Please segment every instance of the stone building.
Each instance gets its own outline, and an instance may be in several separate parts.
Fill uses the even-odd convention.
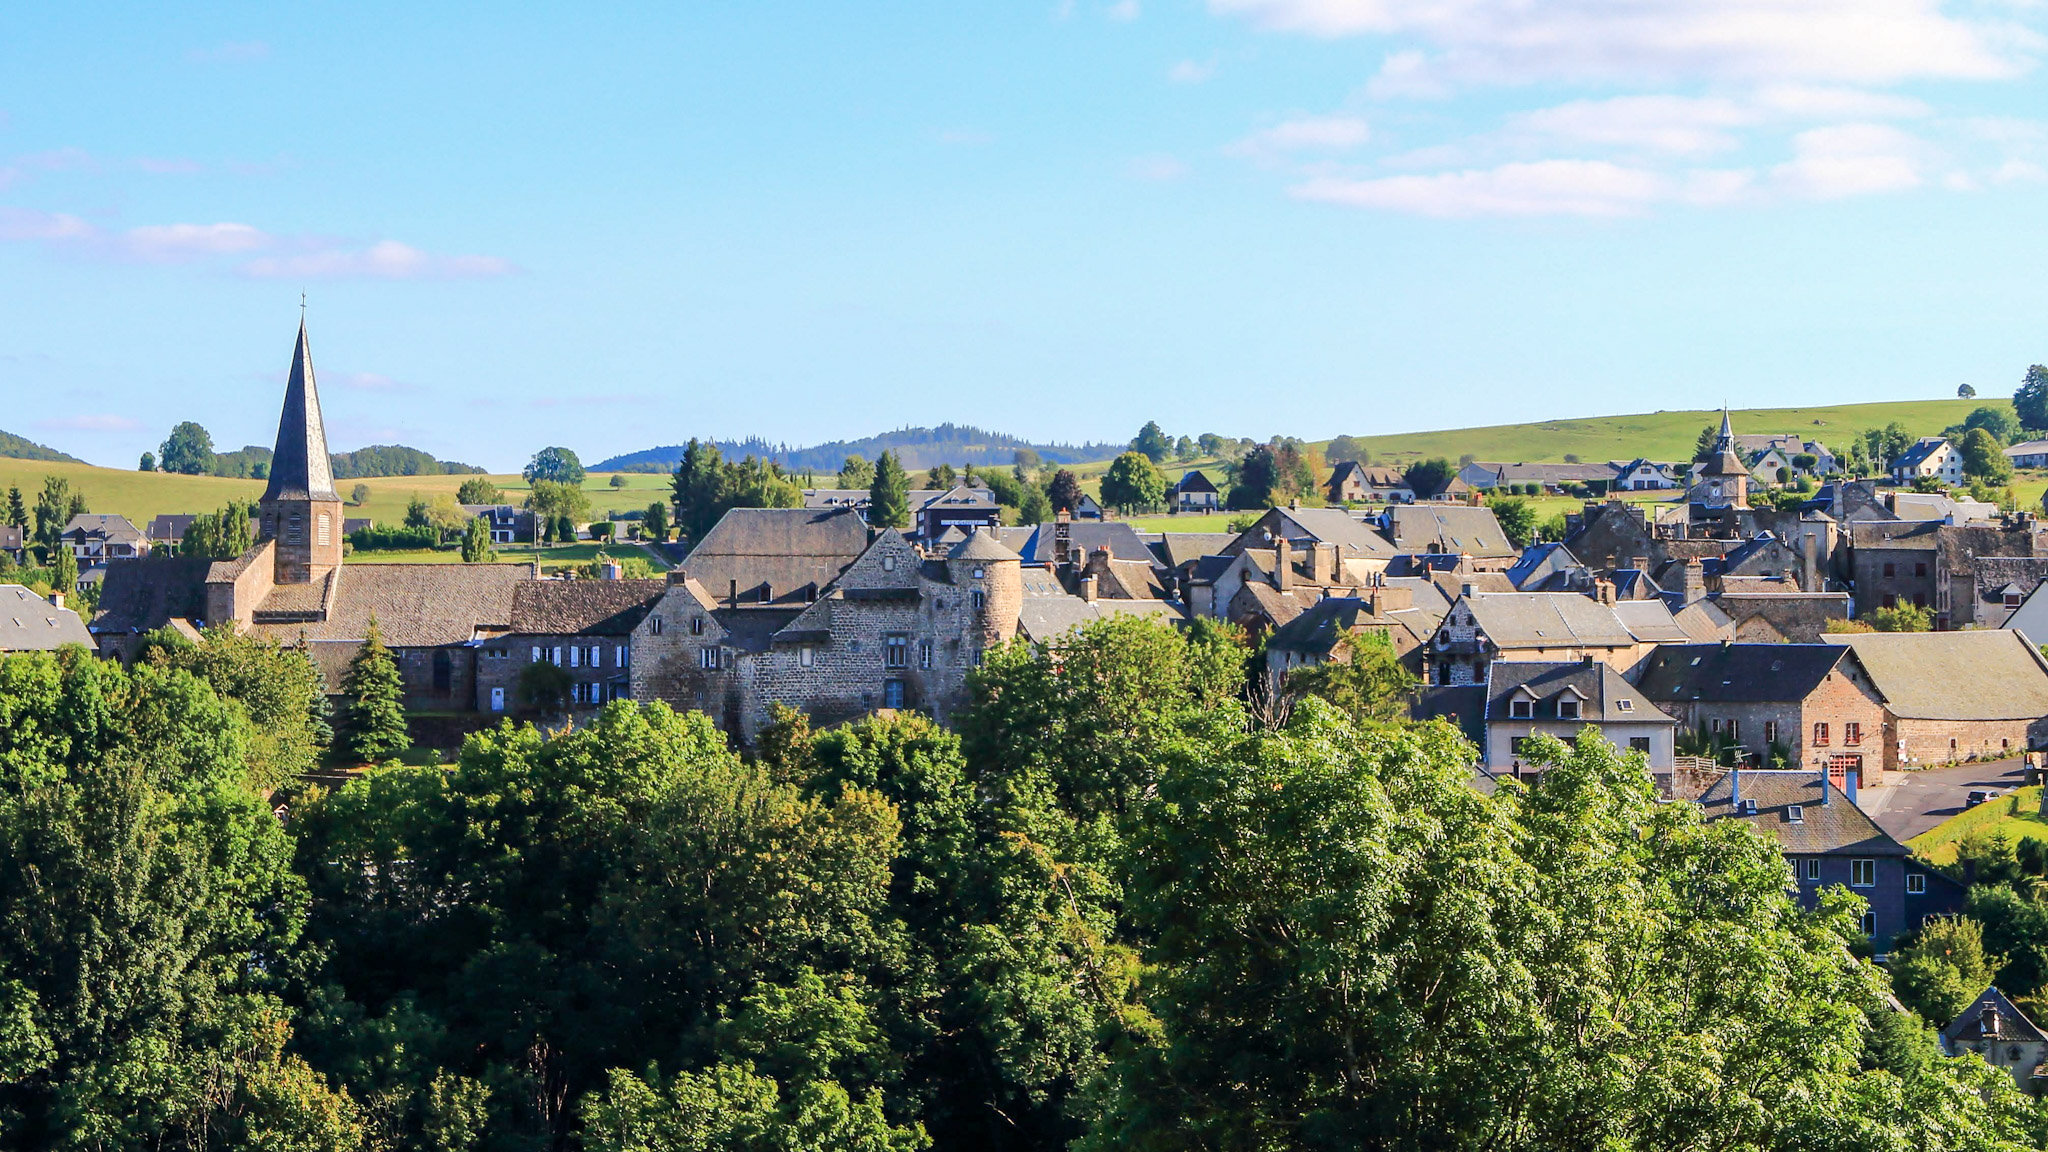
[[[1638,639],[1616,613],[1608,585],[1603,599],[1571,593],[1483,592],[1468,584],[1429,640],[1422,663],[1425,681],[1438,686],[1484,682],[1488,667],[1497,660],[1532,662],[1576,662],[1589,658],[1627,673],[1656,645]]]
[[[521,710],[521,679],[533,665],[548,664],[560,669],[569,689],[560,704],[573,715],[630,696],[631,633],[667,589],[665,580],[553,580],[530,580],[514,585],[510,617],[506,630],[476,644],[476,691],[473,707],[492,715]]]
[[[1988,988],[1939,1033],[1944,1052],[1952,1057],[1975,1052],[1991,1066],[2005,1069],[2023,1091],[2037,1091],[2043,1080],[2043,1061],[2048,1058],[2048,1037],[1995,986]]]
[[[1688,490],[1687,503],[1694,511],[1694,518],[1717,514],[1725,510],[1746,508],[1750,470],[1743,462],[1737,447],[1728,412],[1724,410],[1722,426],[1714,446],[1705,457],[1697,478]]]
[[[1613,668],[1590,658],[1573,662],[1534,662],[1496,661],[1487,668],[1482,761],[1493,772],[1522,776],[1528,767],[1526,745],[1535,736],[1548,736],[1573,744],[1588,725],[1616,749],[1643,753],[1651,774],[1671,772],[1674,754],[1674,722]]]
[[[1766,768],[1781,756],[1785,768],[1826,769],[1833,784],[1854,798],[1862,787],[1885,784],[1884,746],[1888,719],[1884,699],[1853,650],[1838,644],[1733,643],[1661,645],[1644,663],[1635,681],[1639,690],[1679,724],[1683,732],[1722,738],[1740,748],[1750,762]]]
[[[1954,632],[1846,634],[1838,639],[1853,648],[1885,702],[1889,720],[1884,751],[1887,769],[1949,763],[1969,759],[1995,759],[2048,749],[2048,659],[2022,634],[2013,630],[1987,629]]]
[[[896,531],[886,529],[806,605],[740,598],[722,603],[698,578],[693,564],[669,573],[665,590],[632,631],[631,696],[704,711],[748,743],[769,723],[771,706],[781,702],[825,724],[881,708],[920,708],[944,722],[963,699],[966,676],[987,649],[1015,637],[1024,605],[1021,559],[985,531],[976,531],[941,557],[928,558]]]

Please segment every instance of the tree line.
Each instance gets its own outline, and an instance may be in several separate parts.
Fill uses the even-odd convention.
[[[1396,721],[1403,685],[1369,652],[1286,702],[1256,701],[1254,649],[1227,626],[1172,627],[1118,616],[1038,650],[1019,643],[989,653],[955,730],[903,713],[817,730],[788,712],[744,755],[702,716],[624,702],[555,735],[509,724],[473,736],[451,764],[380,767],[329,792],[302,790],[281,823],[264,797],[318,755],[319,676],[299,653],[228,633],[157,645],[131,670],[73,651],[0,660],[0,1132],[17,1147],[584,1150],[1379,1148],[2023,1148],[2048,1138],[2042,1109],[1976,1058],[1942,1058],[1923,1019],[1894,1009],[1887,975],[1859,955],[1858,900],[1844,891],[1803,912],[1776,847],[1741,825],[1655,801],[1641,760],[1592,739],[1541,747],[1552,768],[1533,784],[1474,789],[1470,749],[1450,726]]]

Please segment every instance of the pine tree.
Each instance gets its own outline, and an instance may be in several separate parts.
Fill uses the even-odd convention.
[[[76,593],[79,572],[76,560],[69,547],[59,544],[53,551],[51,587],[53,592],[61,593],[68,596]]]
[[[495,561],[497,557],[482,517],[472,517],[465,527],[461,543],[461,555],[465,563],[483,563]]]
[[[893,452],[885,450],[876,461],[874,479],[870,491],[868,519],[871,526],[877,528],[903,528],[909,524],[908,493],[908,478]]]
[[[18,486],[10,486],[5,510],[6,518],[5,523],[12,526],[26,528],[29,522],[28,513],[24,499]]]
[[[404,708],[402,682],[393,657],[383,641],[379,627],[372,616],[364,644],[350,663],[341,685],[346,701],[343,710],[344,746],[351,756],[366,762],[384,758],[411,747]]]

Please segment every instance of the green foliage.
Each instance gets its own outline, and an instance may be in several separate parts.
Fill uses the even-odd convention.
[[[503,503],[503,493],[489,480],[480,476],[464,480],[457,490],[456,502],[465,505],[489,505]],[[359,485],[359,490],[365,487]]]
[[[328,725],[324,675],[302,650],[284,648],[274,639],[240,633],[229,624],[208,628],[195,645],[172,633],[151,635],[145,642],[142,659],[154,667],[186,671],[209,685],[220,697],[240,707],[251,723],[247,752],[248,785],[258,790],[276,789],[315,769],[332,735]]]
[[[560,523],[566,520],[572,524],[589,518],[591,511],[590,501],[579,485],[549,480],[535,480],[523,505],[535,513],[537,530],[547,539],[572,539],[560,532]]]
[[[157,470],[155,454],[145,450],[140,457],[138,465],[138,472],[153,472]]]
[[[1916,931],[1910,941],[1894,948],[1887,965],[1894,989],[1903,1003],[1939,1028],[1955,1018],[1993,983],[2004,958],[1986,955],[1982,925],[1967,917],[1948,916],[1931,918]]]
[[[941,462],[932,466],[927,473],[925,487],[929,489],[945,490],[953,487],[957,481],[958,474],[950,463]]]
[[[1509,542],[1516,548],[1524,548],[1536,538],[1537,524],[1534,506],[1524,499],[1510,497],[1490,496],[1485,503],[1493,512]]]
[[[348,539],[353,550],[359,552],[380,551],[405,551],[434,548],[440,543],[440,531],[429,526],[399,528],[374,525],[349,534]]]
[[[522,476],[530,485],[540,481],[550,481],[564,485],[580,486],[585,478],[585,472],[576,454],[571,450],[563,447],[553,446],[538,451],[522,471]]]
[[[1164,461],[1172,452],[1171,442],[1156,421],[1148,421],[1130,444],[1130,450],[1141,454],[1151,463],[1156,465]]]
[[[884,451],[875,462],[874,477],[870,488],[868,523],[875,528],[903,528],[909,526],[910,510],[908,506],[908,479],[893,452]]]
[[[367,484],[357,483],[350,489],[349,503],[359,507],[367,502],[371,494],[371,489]]]
[[[338,480],[395,476],[481,474],[485,470],[480,467],[457,462],[439,460],[425,451],[398,445],[372,445],[350,452],[330,453],[332,476]],[[269,451],[259,449],[266,459]]]
[[[72,493],[68,480],[54,475],[46,475],[43,487],[37,498],[33,513],[33,541],[47,551],[58,547],[60,533],[72,517],[86,513],[88,509],[82,493]]]
[[[1230,470],[1230,486],[1225,499],[1226,506],[1233,510],[1261,508],[1297,500],[1314,500],[1318,489],[1315,472],[1299,441],[1277,438],[1267,444],[1252,446]]]
[[[290,838],[245,781],[251,727],[247,715],[182,670],[146,665],[128,671],[80,652],[0,659],[0,924],[0,1118],[10,1148],[196,1148],[214,1140],[267,1146],[282,1128],[305,1127],[307,1104],[346,1105],[280,1055],[286,1034],[278,982],[294,968],[306,889],[292,872]]]
[[[536,661],[526,665],[519,674],[516,687],[516,702],[524,712],[542,715],[554,715],[562,713],[569,703],[572,679],[566,670],[555,664],[545,661]]]
[[[1901,422],[1893,421],[1881,429],[1875,428],[1865,431],[1863,438],[1867,454],[1879,471],[1888,470],[1893,462],[1914,443],[1914,437]]]
[[[1111,463],[1100,484],[1103,502],[1124,511],[1151,509],[1164,505],[1166,494],[1166,481],[1147,454],[1136,450],[1124,453]]]
[[[67,595],[76,595],[79,572],[76,560],[70,548],[61,545],[53,550],[53,558],[50,566],[52,589]]]
[[[1977,394],[1975,388],[1967,383],[1958,385],[1957,396],[1964,399],[1970,399],[1975,398]]]
[[[497,557],[492,541],[489,528],[482,517],[473,516],[468,519],[461,538],[461,555],[464,563],[484,563],[496,561]]]
[[[2013,398],[2013,406],[2023,426],[2032,429],[2048,429],[2048,366],[2037,365],[2029,367]]]
[[[403,700],[403,684],[395,662],[373,616],[364,642],[349,664],[341,685],[344,702],[341,735],[345,751],[357,761],[372,762],[397,754],[411,746]]]
[[[4,512],[6,524],[26,529],[31,523],[22,494],[18,486],[10,485]]]
[[[1024,525],[1035,525],[1047,522],[1054,518],[1053,507],[1046,490],[1032,484],[1023,490],[1015,522]]]
[[[1695,440],[1693,453],[1691,459],[1695,462],[1707,461],[1713,454],[1719,441],[1719,424],[1708,424],[1702,428]]]
[[[1421,681],[1401,663],[1387,637],[1380,633],[1370,633],[1351,641],[1349,660],[1327,662],[1293,671],[1285,684],[1289,696],[1296,700],[1312,696],[1327,702],[1358,723],[1390,723],[1404,718]]]
[[[837,487],[843,490],[862,490],[871,487],[874,477],[874,466],[866,460],[857,456],[849,456],[842,464],[837,474]]]
[[[80,464],[86,463],[75,457],[11,433],[0,431],[0,457],[27,460],[61,462]]]
[[[1869,622],[1876,632],[1929,632],[1933,626],[1932,614],[1928,609],[1903,602],[1891,608],[1879,608],[1870,613]]]
[[[1963,439],[1960,448],[1963,458],[1964,476],[1986,484],[1997,485],[2011,482],[2014,470],[2009,459],[2004,454],[2002,441],[1986,428],[1978,427],[1970,430]]]
[[[1418,461],[1407,468],[1404,473],[1404,480],[1419,498],[1428,498],[1440,494],[1457,474],[1458,469],[1445,458],[1437,457]]]
[[[799,507],[802,502],[802,490],[773,462],[749,456],[737,464],[725,462],[716,445],[692,439],[672,477],[671,503],[675,506],[676,525],[692,543],[698,541],[730,508]]]
[[[253,548],[255,542],[251,522],[256,512],[252,504],[231,502],[217,512],[195,516],[179,545],[181,555],[219,559],[234,559]]]
[[[1332,464],[1353,461],[1363,464],[1370,464],[1371,456],[1366,444],[1358,438],[1347,435],[1338,435],[1324,449],[1325,459]]]
[[[209,433],[196,422],[186,421],[176,425],[160,447],[159,454],[161,471],[191,475],[206,475],[212,472],[214,464],[214,447]]]
[[[642,532],[647,539],[658,542],[666,542],[670,536],[669,511],[667,502],[657,501],[647,506],[642,521]]]

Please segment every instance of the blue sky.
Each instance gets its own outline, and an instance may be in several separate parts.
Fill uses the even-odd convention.
[[[952,419],[1048,440],[1125,439],[1147,418],[1177,433],[1331,436],[1664,408],[1889,399],[2010,391],[2030,363],[2048,359],[2048,91],[2040,67],[2048,12],[2025,0],[1956,5],[1923,0],[1082,0],[966,5],[901,1],[885,5],[403,6],[12,6],[0,39],[0,427],[123,467],[183,418],[200,420],[223,448],[269,441],[303,290],[334,448],[397,441],[500,469],[558,442],[589,459],[693,436],[757,434],[802,443]]]

